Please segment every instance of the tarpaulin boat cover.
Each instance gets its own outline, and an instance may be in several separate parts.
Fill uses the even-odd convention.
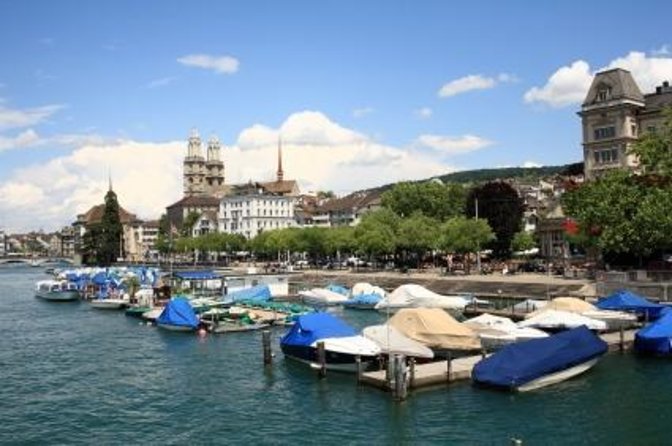
[[[446,296],[435,293],[428,289],[420,285],[414,284],[406,284],[398,287],[377,305],[376,309],[391,307],[418,307],[433,308],[456,309],[463,310],[465,306],[469,304],[470,300],[460,296]]]
[[[667,308],[662,305],[651,302],[641,296],[626,290],[619,290],[611,295],[598,301],[597,308],[604,310],[615,310],[633,312],[643,316],[647,316],[651,320],[656,319],[662,315],[662,311]]]
[[[527,315],[525,320],[518,323],[518,327],[531,327],[543,329],[569,329],[578,327],[583,325],[592,330],[606,330],[607,326],[606,322],[570,312],[543,308]]]
[[[271,293],[270,289],[268,285],[259,285],[250,288],[246,288],[236,291],[232,292],[227,295],[227,298],[232,300],[234,302],[246,301],[255,302],[265,302],[271,300]]]
[[[477,335],[473,330],[457,321],[445,311],[439,308],[407,308],[400,310],[389,320],[389,324],[393,326],[406,336],[430,348],[437,349],[466,350],[479,349],[481,345]]]
[[[357,282],[352,288],[350,294],[352,297],[362,294],[378,294],[381,298],[386,296],[386,292],[381,288],[377,286],[372,285],[366,282]]]
[[[281,340],[281,344],[299,346],[310,346],[315,342],[321,339],[328,338],[355,336],[357,334],[354,329],[341,320],[328,313],[321,312],[309,314],[299,316],[294,324]]]
[[[349,295],[350,291],[349,289],[341,285],[332,283],[332,284],[327,285],[326,289],[335,293],[337,293],[345,296]]]
[[[637,351],[659,355],[668,355],[672,354],[672,312],[667,312],[657,320],[638,331],[635,336],[634,346]]]
[[[217,279],[221,278],[221,276],[211,271],[183,271],[181,272],[174,272],[175,276],[183,280],[208,280]]]
[[[577,328],[556,334],[547,338],[535,339],[515,344],[508,345],[498,352],[477,363],[472,372],[472,379],[477,383],[504,388],[513,388],[523,385],[540,377],[567,369],[603,355],[607,350],[607,344],[583,325]]]
[[[589,311],[595,311],[597,307],[583,300],[577,298],[571,297],[557,297],[550,301],[544,308],[547,309],[551,309],[576,313],[583,313]]]
[[[175,298],[169,301],[158,318],[156,323],[168,325],[183,326],[197,328],[199,321],[188,299],[184,298]]]
[[[381,349],[384,354],[403,354],[410,357],[427,358],[433,358],[434,354],[431,349],[405,336],[394,327],[388,324],[375,325],[364,328],[362,334],[367,338],[375,342]]]

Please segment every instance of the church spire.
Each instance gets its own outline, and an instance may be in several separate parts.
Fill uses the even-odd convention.
[[[113,190],[111,174],[111,170],[108,166],[108,191],[112,191]]]
[[[278,166],[276,176],[277,174],[277,179],[276,177],[277,182],[282,182],[284,177],[284,174],[282,166],[282,153],[281,138],[279,135],[278,142]]]

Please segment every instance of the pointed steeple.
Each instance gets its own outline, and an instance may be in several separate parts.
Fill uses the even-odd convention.
[[[278,142],[278,166],[276,176],[276,181],[278,182],[282,182],[284,177],[284,174],[282,166],[282,153],[281,138],[279,135]]]

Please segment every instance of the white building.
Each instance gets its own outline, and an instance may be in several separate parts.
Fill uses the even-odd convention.
[[[0,256],[5,256],[7,251],[6,248],[6,239],[5,232],[2,230],[0,230]]]
[[[219,232],[241,234],[249,239],[253,238],[261,232],[271,230],[288,228],[294,226],[294,197],[271,195],[257,192],[256,193],[223,197],[220,202],[219,215]]]

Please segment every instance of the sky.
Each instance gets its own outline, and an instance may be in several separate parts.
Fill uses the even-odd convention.
[[[672,1],[649,1],[639,4],[619,0],[582,2],[478,1],[466,2],[426,1],[160,1],[156,0],[95,2],[22,0],[0,2],[0,229],[10,232],[53,231],[73,222],[77,215],[102,202],[110,180],[122,206],[142,218],[155,219],[182,196],[182,162],[189,133],[196,128],[205,142],[214,135],[221,141],[227,183],[274,180],[278,137],[282,139],[285,178],[297,179],[303,191],[331,190],[339,194],[398,181],[428,178],[458,170],[515,166],[554,165],[582,161],[580,120],[576,114],[596,71],[617,67],[629,69],[645,94],[665,80],[672,80],[672,35],[669,31]]]

